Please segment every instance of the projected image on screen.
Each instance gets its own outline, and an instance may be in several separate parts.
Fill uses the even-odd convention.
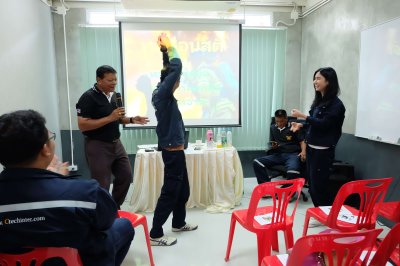
[[[183,67],[180,86],[174,95],[177,100],[186,126],[240,125],[240,91],[239,87],[240,65],[240,25],[220,25],[198,24],[179,25],[175,24],[170,25],[150,23],[137,24],[121,23],[121,37],[123,72],[123,93],[127,116],[133,116],[138,115],[150,117],[149,127],[156,126],[155,112],[151,102],[151,95],[160,80],[160,71],[162,67],[162,55],[157,44],[157,38],[163,31],[169,37],[173,46],[177,48]]]

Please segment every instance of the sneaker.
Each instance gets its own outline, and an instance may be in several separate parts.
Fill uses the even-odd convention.
[[[150,242],[151,246],[169,246],[173,245],[177,243],[177,239],[173,237],[161,236],[163,237],[157,238],[151,238],[150,236]]]
[[[308,228],[313,228],[323,226],[323,224],[317,220],[311,220],[309,223]]]
[[[180,228],[172,228],[172,232],[177,232],[188,231],[192,231],[197,229],[198,227],[198,225],[185,224],[185,225]]]

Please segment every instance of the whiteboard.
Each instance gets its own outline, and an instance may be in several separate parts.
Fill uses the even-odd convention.
[[[390,21],[362,31],[360,43],[360,54],[359,77],[356,128],[355,135],[373,140],[396,144],[400,144],[400,18]]]

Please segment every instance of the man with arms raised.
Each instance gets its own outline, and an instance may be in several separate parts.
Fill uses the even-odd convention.
[[[158,44],[163,55],[163,66],[160,81],[153,93],[152,99],[152,103],[156,111],[158,144],[161,149],[164,166],[164,181],[154,214],[153,221],[153,226],[150,232],[151,244],[155,246],[170,246],[177,242],[176,238],[165,236],[162,227],[171,213],[173,213],[172,224],[172,231],[176,232],[189,231],[197,229],[197,225],[190,225],[185,222],[186,214],[186,203],[189,197],[190,191],[184,149],[184,125],[181,114],[174,96],[174,93],[180,84],[180,78],[182,71],[182,63],[175,48],[171,44],[169,39],[165,34],[161,34],[158,40]]]

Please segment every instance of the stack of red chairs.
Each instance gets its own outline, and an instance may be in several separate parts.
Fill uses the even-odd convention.
[[[309,256],[313,257],[317,254],[324,254],[325,264],[328,265],[334,265],[351,266],[359,264],[365,264],[368,259],[368,255],[363,258],[361,256],[365,250],[370,251],[378,235],[383,229],[373,229],[364,231],[345,233],[328,233],[304,236],[297,240],[291,252],[287,257],[287,262],[286,266],[298,266],[310,260]],[[264,266],[284,266],[278,256],[268,256],[263,259],[262,264]]]
[[[351,256],[351,261],[345,261],[341,264],[333,263],[330,261],[328,265],[361,265],[384,266],[388,260],[399,266],[400,225],[394,226],[377,250],[375,245],[378,234],[383,230],[374,230],[378,214],[395,222],[399,222],[400,218],[400,202],[383,203],[386,193],[393,178],[382,178],[380,179],[359,180],[346,183],[340,189],[328,214],[318,207],[307,209],[303,232],[303,237],[296,242],[292,252],[288,257],[287,265],[301,265],[302,260],[307,252],[324,252],[326,257],[330,260],[328,253],[335,245],[329,242],[336,238],[345,236],[347,234],[358,234],[364,232],[358,230],[367,229],[370,234],[367,239],[372,239],[372,243],[366,242],[357,242],[359,246],[363,246],[364,254],[364,258],[358,258],[359,254],[359,250]],[[338,230],[337,234],[333,233],[333,236],[327,236],[331,234],[321,234],[313,235],[307,238],[307,231],[310,218],[313,218],[332,229]],[[354,194],[359,196],[360,202],[359,208],[352,207],[345,204],[345,201]],[[285,265],[280,262],[277,256],[270,256],[263,259],[263,265]],[[354,216],[354,220],[350,222],[344,221],[342,210],[344,206],[351,214],[345,213]],[[349,255],[344,256],[336,251],[335,258],[341,260]],[[372,249],[376,249],[376,253],[373,257],[369,259]],[[325,239],[319,244],[323,245],[317,248],[320,239]],[[350,243],[346,243],[348,251]],[[308,244],[313,247],[307,247]],[[354,261],[352,257],[357,258]]]

